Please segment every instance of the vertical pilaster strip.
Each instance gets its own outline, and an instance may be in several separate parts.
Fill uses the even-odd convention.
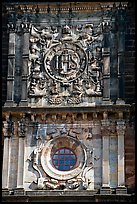
[[[23,31],[23,46],[22,61],[23,61],[22,66],[22,82],[21,97],[21,101],[19,105],[20,106],[26,106],[27,104],[27,88],[28,72],[28,67],[29,51],[29,24],[25,23],[24,25],[23,23],[21,24]]]
[[[110,28],[109,28],[110,26],[109,19],[104,19],[103,26],[104,40],[104,44],[102,49],[103,65],[103,103],[109,103],[110,97]]]
[[[110,140],[109,147],[109,158],[110,174],[110,188],[116,188],[117,186],[117,172],[118,164],[117,166],[118,161],[117,156],[117,141],[118,143],[117,139],[116,124],[115,119],[111,119],[109,127],[110,131],[109,136],[109,142]]]
[[[109,15],[108,17],[106,13],[103,17],[102,21],[103,21],[102,25],[104,38],[103,42],[104,41],[102,50],[103,66],[103,103],[108,104],[108,103],[110,104],[111,103],[110,98],[110,20]]]
[[[110,83],[110,48],[104,48],[102,49],[103,51],[103,101],[109,101],[110,99],[110,91],[109,87]]]
[[[96,118],[93,118],[93,123],[91,123],[92,131],[93,149],[94,165],[94,189],[99,189],[102,182],[101,178],[102,176],[102,152],[101,148],[102,144],[101,131],[101,126],[100,121],[96,120],[94,120]]]
[[[21,79],[22,63],[22,37],[23,39],[22,34],[23,34],[21,26],[21,21],[19,18],[16,23],[16,43],[15,48],[16,46],[15,57],[15,76],[14,91],[14,100],[17,105],[18,105],[21,99]]]
[[[118,33],[117,30],[117,26],[115,10],[117,8],[114,8],[114,10],[112,14],[111,24],[110,41],[110,54],[111,52],[110,59],[110,97],[112,101],[116,101],[118,97],[119,88],[118,85],[118,48],[117,44],[118,46],[117,33]]]
[[[102,188],[100,189],[100,193],[103,194],[110,194],[110,176],[109,159],[109,138],[110,130],[109,125],[110,127],[110,121],[108,119],[108,114],[109,113],[105,112],[103,114],[103,120],[101,120],[101,126],[102,142]]]
[[[8,189],[9,183],[9,169],[10,163],[9,165],[10,155],[10,145],[11,129],[12,127],[10,126],[9,115],[5,117],[7,117],[7,120],[3,122],[4,124],[3,132],[4,134],[4,144],[3,159],[3,163],[2,178],[2,188],[4,189]]]
[[[19,123],[19,145],[18,149],[19,147],[18,152],[18,163],[17,178],[17,188],[22,189],[23,187],[23,182],[24,166],[24,143],[25,139],[24,141],[25,135],[25,115],[24,113]]]
[[[103,144],[102,151],[102,185],[101,194],[110,194],[110,176],[109,159],[109,128],[110,122],[107,120],[103,120],[101,121],[102,125],[101,129],[102,133],[102,146]]]
[[[117,128],[116,126],[118,137],[118,188],[125,188],[125,163],[124,165],[125,161],[124,145],[124,140],[125,130],[126,126],[125,128],[125,122],[123,121],[117,121]]]
[[[119,17],[118,20],[118,70],[119,86],[119,94],[118,98],[121,100],[123,100],[124,96],[124,59],[125,43],[125,28],[124,23],[125,25],[125,20],[123,14],[123,9],[119,9],[118,12],[119,15],[117,16]]]
[[[8,25],[9,33],[9,43],[8,60],[8,68],[7,85],[7,98],[6,102],[4,106],[14,106],[14,82],[15,76],[14,78],[15,68],[15,27],[13,23],[9,23]]]
[[[17,172],[18,156],[18,144],[19,140],[18,135],[18,123],[19,122],[15,121],[13,123],[14,132],[13,130],[13,135],[11,139],[11,143],[10,147],[11,145],[10,158],[10,165],[9,170],[10,174],[9,179],[9,189],[15,189],[17,185]]]

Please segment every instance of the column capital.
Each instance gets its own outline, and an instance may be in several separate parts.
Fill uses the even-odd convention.
[[[7,24],[8,32],[11,33],[15,33],[16,31],[16,27],[15,23],[10,22]]]
[[[110,133],[110,129],[105,127],[103,128],[101,128],[102,136],[103,137],[108,137]]]
[[[124,121],[117,121],[117,125],[116,128],[118,135],[124,135],[125,131],[126,128],[125,123]]]
[[[3,131],[4,137],[11,137],[13,133],[14,128],[13,127],[13,123],[11,119],[9,114],[7,115],[6,116],[6,121],[3,121]]]
[[[108,120],[101,120],[101,125],[104,126],[109,126],[110,125],[110,121]]]
[[[30,31],[30,24],[27,22],[23,22],[22,24],[21,22],[21,27],[23,31],[23,33],[29,33]]]
[[[101,131],[103,136],[109,136],[110,130],[110,125],[109,127],[110,123],[108,120],[101,120]]]
[[[21,118],[19,122],[18,121],[19,125],[18,129],[19,133],[20,138],[21,137],[25,137],[26,129],[26,123],[25,114],[24,113],[20,115],[23,116]]]
[[[7,121],[3,121],[3,133],[4,137],[10,137],[9,132],[8,124]]]

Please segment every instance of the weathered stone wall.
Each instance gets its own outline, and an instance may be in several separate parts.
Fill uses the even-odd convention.
[[[124,98],[126,102],[127,103],[131,103],[135,102],[135,57],[135,12],[135,7],[133,2],[129,2],[127,11],[126,16],[125,24],[126,24],[125,46],[125,71],[124,76],[125,74],[124,85],[125,83],[124,94]],[[8,17],[5,10],[3,5],[2,24],[2,104],[3,106],[6,100],[7,88],[7,81],[6,81],[8,62],[7,58],[8,52],[8,40],[7,23]]]
[[[126,193],[126,186],[129,193],[134,192],[135,186],[135,130],[134,117],[135,113],[133,103],[135,102],[134,98],[135,88],[134,80],[135,52],[135,37],[134,4],[129,3],[126,12],[124,6],[122,11],[120,4],[117,11],[115,3],[108,12],[105,10],[102,19],[99,9],[89,17],[88,22],[93,18],[94,28],[98,27],[97,35],[104,36],[104,41],[101,39],[97,45],[102,48],[101,58],[99,53],[88,52],[94,56],[88,56],[86,63],[91,60],[96,59],[95,67],[102,68],[101,59],[103,63],[102,78],[99,72],[101,84],[93,80],[96,85],[98,85],[99,91],[96,92],[97,88],[90,94],[82,99],[82,103],[78,103],[73,96],[68,100],[67,92],[69,81],[65,81],[64,75],[59,82],[53,69],[47,68],[48,75],[44,79],[47,84],[48,93],[43,87],[37,91],[36,87],[40,73],[39,65],[43,58],[35,64],[35,56],[31,56],[31,45],[36,47],[35,40],[40,39],[42,43],[38,44],[42,47],[40,51],[48,58],[43,62],[48,64],[49,59],[47,54],[53,53],[52,51],[46,53],[42,52],[48,48],[51,38],[46,42],[42,35],[44,32],[49,35],[51,34],[40,28],[43,22],[49,23],[48,14],[43,13],[39,15],[38,7],[32,11],[31,22],[33,26],[30,28],[27,21],[29,14],[24,14],[24,18],[27,23],[21,23],[20,7],[18,8],[17,21],[15,28],[11,19],[7,33],[7,20],[6,11],[3,15],[2,72],[2,84],[3,124],[4,146],[3,152],[4,156],[3,171],[3,188],[7,189],[6,193],[20,194],[24,194],[23,188],[26,194],[35,194],[35,190],[64,189],[70,190],[74,189],[79,190],[83,189],[92,190],[104,194],[106,193],[111,194],[115,193],[120,194]],[[46,159],[40,159],[41,155],[44,155],[51,160],[47,150],[51,148],[46,146],[48,144],[52,145],[57,142],[60,135],[67,138],[63,140],[66,145],[73,146],[73,150],[77,152],[77,158],[80,164],[84,166],[82,170],[86,174],[82,178],[82,187],[78,176],[76,175],[70,182],[58,181],[59,175],[55,176],[56,172],[49,173],[53,170],[44,166],[43,161],[50,165]],[[57,35],[60,36],[60,32],[65,35],[58,39],[52,38],[53,44],[61,42],[65,49],[76,50],[80,50],[81,44],[87,52],[86,47],[90,46],[79,36],[80,41],[80,46],[76,48],[76,39],[72,37],[71,33],[67,30],[69,27],[61,26]],[[51,99],[56,99],[58,95],[57,89],[60,82],[63,96],[63,98],[75,103],[70,103],[63,102],[61,105],[47,100],[49,96],[55,96]],[[84,74],[76,76],[87,80],[89,78],[87,69]],[[78,148],[75,143],[75,139],[81,142],[86,149]],[[86,19],[86,14],[81,12],[76,11],[76,20],[81,13],[83,19]],[[82,92],[78,87],[82,84],[77,81],[76,88],[78,95]],[[95,37],[96,28],[90,36],[90,40]],[[54,91],[50,80],[54,80],[56,86]],[[7,92],[7,71],[8,73],[8,83],[9,91]],[[58,11],[57,20],[59,24],[60,14]],[[72,47],[67,47],[70,42],[74,42]],[[62,147],[60,138],[57,147]],[[63,13],[61,18],[65,19],[67,15]],[[102,27],[98,23],[103,19]],[[28,84],[31,84],[30,88],[36,88],[30,91]],[[100,89],[100,85],[104,85],[103,90]],[[63,40],[68,41],[68,44],[64,44]],[[81,51],[77,56],[85,52]],[[76,26],[72,29],[74,33]],[[55,67],[54,60],[51,60]],[[6,98],[8,103],[5,106]],[[116,21],[115,17],[120,19]],[[76,168],[73,173],[76,174]],[[10,18],[14,18],[12,14]],[[70,73],[70,77],[74,80]],[[54,51],[55,56],[57,51]],[[74,88],[75,83],[71,88]],[[9,189],[13,190],[11,193]],[[92,170],[90,169],[93,164]]]

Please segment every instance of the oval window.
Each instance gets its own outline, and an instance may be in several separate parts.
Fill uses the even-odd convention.
[[[76,163],[76,156],[73,151],[67,148],[63,148],[59,149],[53,154],[52,159],[53,166],[58,170],[63,171],[68,171],[74,168],[74,167]]]

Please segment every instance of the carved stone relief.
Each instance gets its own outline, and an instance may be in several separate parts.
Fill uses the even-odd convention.
[[[69,128],[62,124],[62,126],[54,126],[52,125],[46,128],[46,140],[42,139],[42,136],[39,136],[40,130],[37,131],[37,143],[36,147],[33,152],[32,161],[32,168],[38,172],[37,180],[32,181],[36,184],[36,189],[68,189],[66,190],[73,189],[81,189],[94,190],[94,159],[93,152],[92,135],[92,131],[84,128],[76,129],[78,128]],[[53,156],[57,149],[61,149],[62,148],[67,148],[72,150],[76,156],[76,162],[74,168],[66,171],[63,171],[56,169],[53,163]],[[90,139],[90,143],[88,142]]]
[[[92,96],[97,97],[102,96],[102,83],[101,79],[102,69],[102,43],[103,37],[101,31],[93,35],[93,24],[87,24],[84,26],[70,27],[67,25],[61,27],[61,28],[50,26],[42,29],[38,29],[32,25],[30,31],[30,39],[29,62],[28,66],[29,68],[29,75],[28,92],[29,98],[42,98],[42,106],[56,105],[79,104],[83,103],[86,97],[90,104]]]

